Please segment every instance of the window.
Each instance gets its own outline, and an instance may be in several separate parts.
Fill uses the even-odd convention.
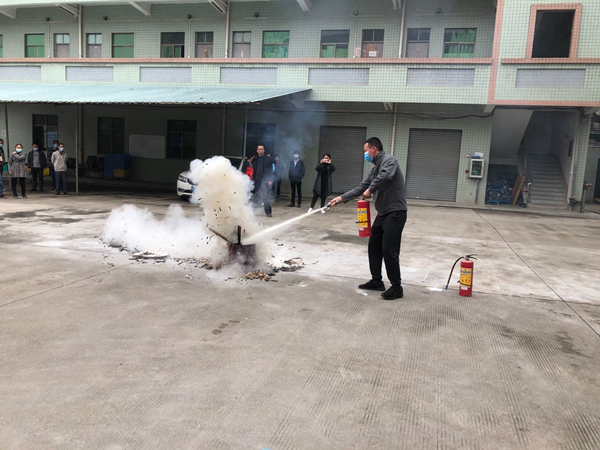
[[[287,58],[288,55],[290,32],[288,31],[265,31],[263,34],[263,58]]]
[[[58,58],[68,58],[70,55],[69,47],[70,49],[70,38],[69,34],[55,34],[54,37],[55,45],[54,52],[54,56]]]
[[[45,57],[45,51],[44,34],[31,34],[29,35],[25,35],[25,57],[30,58],[41,58]]]
[[[407,58],[429,58],[430,28],[414,28],[407,30],[407,49],[406,54]]]
[[[445,29],[444,38],[444,51],[443,58],[473,58],[474,54],[476,34],[476,29],[472,28],[465,28],[463,29]]]
[[[251,32],[233,32],[233,58],[249,58],[251,55]]]
[[[258,145],[263,145],[265,149],[265,153],[274,156],[275,148],[276,125],[271,123],[248,123],[245,156],[249,156],[255,153]]]
[[[125,150],[125,119],[121,118],[114,118],[98,117],[97,142],[97,154],[122,154]]]
[[[363,30],[363,37],[361,57],[365,58],[370,57],[376,57],[381,58],[383,53],[384,30]]]
[[[196,32],[196,58],[213,58],[213,32]]]
[[[192,159],[196,157],[196,129],[197,125],[196,121],[184,120],[168,120],[167,147],[167,158],[184,159]]]
[[[40,115],[34,114],[32,118],[33,128],[32,133],[33,141],[31,142],[38,144],[42,148],[52,148],[52,142],[58,139],[58,115]]]
[[[350,42],[350,30],[323,30],[321,33],[321,58],[348,58],[348,42]]]
[[[0,58],[4,57],[3,56],[3,35],[0,35]]]
[[[575,10],[540,10],[536,11],[535,24],[535,28],[532,51],[530,56],[533,58],[570,58],[571,46],[573,38],[573,27],[575,15]]]
[[[112,58],[134,58],[134,33],[129,33],[127,34],[113,34]]]
[[[185,33],[181,33],[161,33],[161,58],[184,58],[184,53]]]
[[[102,34],[87,34],[87,58],[102,58]]]

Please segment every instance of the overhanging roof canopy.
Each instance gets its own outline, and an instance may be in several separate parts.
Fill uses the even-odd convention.
[[[263,88],[211,87],[200,87],[153,85],[75,84],[25,83],[0,83],[0,102],[19,103],[108,104],[186,105],[193,104],[242,104],[253,103],[306,91],[309,88],[283,88],[279,89]]]

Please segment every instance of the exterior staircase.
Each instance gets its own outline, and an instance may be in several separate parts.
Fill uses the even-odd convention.
[[[532,206],[559,208],[566,208],[567,204],[567,189],[560,164],[557,157],[553,155],[543,154],[527,154],[527,172],[532,184],[530,188],[530,201]]]

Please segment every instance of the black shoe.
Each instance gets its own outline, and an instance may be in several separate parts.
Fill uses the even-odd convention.
[[[57,192],[53,195],[57,196],[61,194],[60,193]]]
[[[298,203],[297,208],[301,208],[301,204],[299,204]]]
[[[63,192],[63,195],[70,195],[70,193],[68,192]]]
[[[272,214],[271,213],[267,213],[266,216],[270,218],[271,216],[272,218]]]
[[[295,204],[293,203],[289,203],[291,204],[287,205],[287,207],[295,207]]]
[[[27,195],[23,195],[22,197],[23,199],[27,199],[28,198]]]
[[[31,189],[31,192],[35,192],[38,190],[36,189]]]
[[[14,196],[14,199],[18,199],[18,196]]]
[[[359,289],[366,290],[384,291],[385,289],[384,283],[382,281],[378,282],[374,281],[375,280],[371,280],[366,283],[359,285]]]
[[[395,286],[391,286],[388,290],[381,294],[381,297],[385,300],[392,300],[400,298],[403,298],[403,289],[400,285],[400,287]]]

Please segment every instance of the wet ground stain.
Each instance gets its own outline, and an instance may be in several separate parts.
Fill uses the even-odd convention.
[[[366,245],[369,239],[362,238],[358,236],[345,234],[335,231],[329,230],[326,235],[324,239],[333,241],[337,242],[353,244],[358,245]]]

